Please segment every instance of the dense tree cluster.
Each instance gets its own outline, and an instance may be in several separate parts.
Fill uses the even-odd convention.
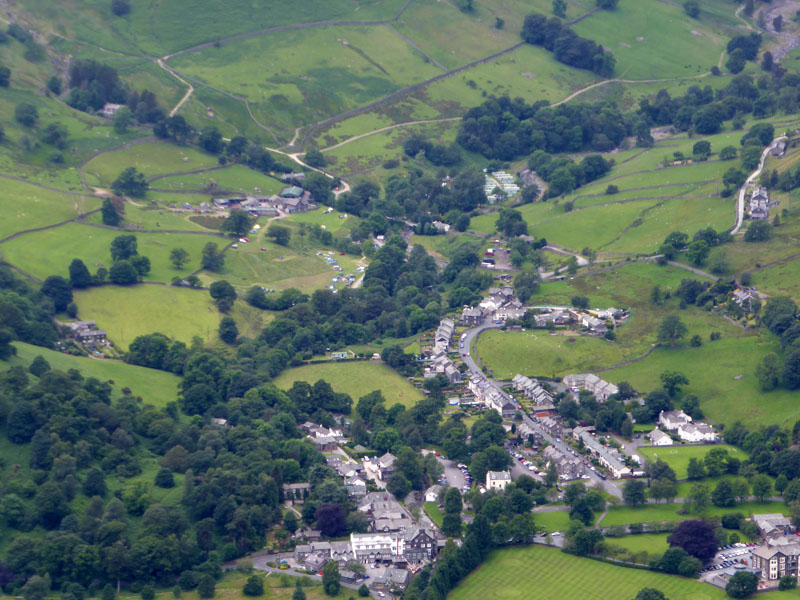
[[[612,53],[593,41],[579,36],[557,18],[549,18],[537,12],[526,16],[521,33],[522,38],[526,43],[541,46],[552,52],[556,60],[575,68],[589,70],[603,77],[611,77],[614,73],[616,62]]]
[[[554,157],[543,150],[536,150],[529,158],[528,165],[533,170],[544,180],[549,183],[548,193],[550,197],[555,197],[572,192],[577,188],[590,182],[601,178],[611,171],[615,163],[613,159],[606,159],[598,154],[589,155],[583,158],[580,163],[576,163],[568,157]]]
[[[9,344],[13,339],[50,348],[59,337],[52,319],[54,313],[56,298],[47,295],[20,278],[6,265],[0,265],[0,358],[7,358],[15,350]]]
[[[592,104],[563,104],[553,108],[542,100],[532,105],[519,98],[512,100],[507,97],[489,99],[479,106],[471,109],[465,114],[458,132],[457,142],[470,151],[501,160],[513,160],[538,150],[553,154],[565,152],[598,151],[608,151],[619,145],[626,136],[632,132],[632,123],[624,118],[615,103],[603,102]]]

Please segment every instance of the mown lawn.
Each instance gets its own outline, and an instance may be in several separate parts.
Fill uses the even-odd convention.
[[[625,524],[693,519],[698,517],[698,513],[678,514],[683,505],[679,503],[664,503],[662,504],[651,504],[635,507],[623,506],[611,507],[606,516],[600,524],[605,527]],[[785,510],[786,505],[782,502],[765,502],[761,503],[753,501],[741,503],[729,508],[723,508],[711,506],[703,512],[699,516],[719,516],[731,513],[741,513],[747,515],[762,513],[781,512]]]
[[[671,600],[721,600],[727,597],[723,590],[693,580],[641,570],[628,569],[562,553],[558,549],[541,546],[530,546],[497,550],[476,570],[448,595],[449,600],[473,600],[477,598],[493,598],[499,600],[520,600],[532,598],[571,600],[623,600],[634,598],[640,589],[647,587],[659,589]]]
[[[387,409],[397,402],[410,408],[424,396],[406,380],[387,366],[366,361],[343,361],[308,365],[286,370],[275,379],[275,384],[284,389],[289,389],[295,381],[305,381],[312,384],[321,379],[327,381],[335,391],[349,394],[355,402],[362,396],[374,390],[382,391]]]
[[[438,506],[436,502],[425,502],[424,507],[425,512],[428,516],[438,527],[442,528],[443,518],[443,514],[441,510]]]
[[[668,463],[676,473],[678,479],[686,479],[688,465],[691,458],[695,458],[702,461],[712,448],[718,448],[726,450],[733,457],[737,458],[742,461],[746,460],[748,456],[746,452],[733,446],[725,445],[687,446],[648,447],[639,449],[639,453],[643,454],[646,458],[652,462],[660,459]]]
[[[102,359],[94,359],[73,356],[21,342],[13,342],[18,351],[16,356],[11,358],[8,364],[12,366],[19,365],[27,367],[38,354],[48,361],[52,368],[64,371],[77,368],[85,377],[94,377],[102,381],[113,381],[115,393],[120,394],[123,388],[129,388],[134,396],[141,396],[144,403],[162,407],[168,403],[177,399],[179,378],[167,372],[130,365],[118,360]]]
[[[570,522],[569,515],[569,510],[556,510],[558,511],[537,512],[533,513],[534,521],[537,528],[544,532],[565,531],[568,527]]]
[[[211,342],[218,342],[217,330],[222,317],[207,291],[157,285],[139,285],[131,287],[106,286],[77,292],[75,296],[80,318],[95,320],[98,327],[107,331],[109,338],[125,351],[133,339],[140,335],[158,332],[189,344],[195,336]],[[231,313],[242,335],[255,336],[272,318],[271,314],[237,301]]]
[[[657,534],[647,534],[629,535],[619,538],[607,538],[607,543],[611,546],[623,548],[632,553],[645,551],[651,554],[660,554],[668,548],[667,539],[669,533],[659,533]]]

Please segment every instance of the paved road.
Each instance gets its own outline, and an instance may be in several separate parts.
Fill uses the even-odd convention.
[[[740,189],[739,194],[737,208],[737,215],[735,227],[732,229],[731,234],[734,235],[741,229],[743,222],[745,197],[746,193],[760,175],[763,169],[767,158],[774,147],[781,141],[786,141],[786,136],[779,136],[772,141],[770,145],[765,148],[761,156],[758,168],[748,177],[746,181]]]
[[[462,341],[459,341],[459,351],[463,360],[472,375],[485,376],[471,353],[473,341],[484,331],[501,327],[488,318],[479,325],[466,331],[463,340],[463,348],[461,347]],[[527,426],[536,431],[550,444],[554,446],[563,453],[568,454],[570,450],[563,440],[559,443],[536,422],[523,412],[523,421]],[[622,490],[618,484],[610,480],[602,480],[596,472],[588,471],[590,479],[584,481],[602,488],[612,495],[622,498]],[[495,381],[487,378],[505,397],[510,398],[510,396],[502,390],[502,386]]]

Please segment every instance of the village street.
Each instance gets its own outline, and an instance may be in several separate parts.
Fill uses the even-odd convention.
[[[481,324],[466,331],[463,340],[459,340],[459,352],[471,375],[485,377],[481,368],[472,354],[474,341],[486,330],[500,328],[500,326],[487,317]],[[563,453],[569,453],[568,447],[563,440],[558,442],[538,423],[522,410],[522,421],[530,428],[536,431],[551,445],[555,447]],[[622,489],[616,482],[602,479],[596,471],[588,471],[589,478],[588,482],[619,498],[622,498]],[[501,393],[507,398],[514,400],[507,393],[502,390],[502,385],[487,377],[488,381]]]

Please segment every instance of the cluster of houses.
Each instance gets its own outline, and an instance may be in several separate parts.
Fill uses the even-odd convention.
[[[319,452],[331,452],[336,450],[345,443],[346,439],[342,431],[338,429],[329,429],[308,421],[300,425],[300,429],[307,433],[307,437],[314,445]]]
[[[342,580],[352,582],[356,577],[346,568],[349,562],[357,562],[366,565],[387,566],[382,575],[371,579],[370,586],[375,589],[404,589],[410,579],[412,573],[418,566],[431,560],[436,556],[444,540],[438,540],[436,532],[419,527],[404,507],[388,492],[371,492],[358,502],[358,510],[367,516],[371,524],[369,533],[353,533],[347,541],[321,541],[318,532],[304,532],[304,536],[309,543],[295,547],[295,560],[304,567],[318,573],[327,562],[332,560],[339,563]]]
[[[554,465],[558,473],[559,477],[562,481],[567,481],[584,478],[586,470],[583,460],[579,457],[561,452],[560,450],[553,445],[549,445],[544,449],[543,455],[547,469]]]
[[[538,327],[577,325],[585,328],[588,332],[599,335],[605,334],[609,327],[609,322],[616,324],[617,321],[625,318],[627,314],[624,310],[613,308],[602,310],[589,310],[583,311],[567,307],[553,307],[543,310],[534,316],[534,324]]]
[[[473,375],[468,384],[468,388],[475,398],[477,402],[483,404],[488,408],[497,411],[504,419],[509,418],[513,418],[520,407],[513,398],[498,388],[486,378],[481,375]]]
[[[79,321],[75,322],[62,324],[74,340],[82,344],[89,346],[108,345],[107,331],[103,330],[97,329],[95,321]]]
[[[658,423],[666,432],[673,432],[683,441],[691,443],[714,443],[718,441],[719,436],[712,426],[702,422],[693,422],[692,417],[680,410],[673,411],[660,411]],[[653,446],[668,446],[673,444],[673,437],[659,429],[655,429],[647,436]]]
[[[455,366],[448,354],[453,337],[455,334],[455,323],[452,319],[446,318],[441,320],[433,336],[433,344],[430,351],[430,361],[425,369],[424,376],[426,379],[435,377],[438,375],[444,375],[450,384],[456,384],[461,382],[461,373]]]
[[[770,208],[770,201],[769,192],[764,187],[756,187],[753,192],[750,199],[748,213],[751,220],[764,220],[769,218]]]
[[[489,204],[494,204],[499,201],[501,202],[509,198],[514,198],[519,192],[521,188],[517,185],[513,176],[503,171],[496,171],[485,175],[484,191]],[[495,193],[495,189],[500,189],[502,194]]]
[[[463,325],[475,326],[480,324],[487,318],[491,318],[496,321],[518,320],[524,317],[525,311],[523,304],[515,297],[513,287],[508,286],[490,288],[487,297],[476,307],[465,307],[462,311],[459,321]]]
[[[628,458],[617,449],[607,445],[602,444],[594,432],[594,428],[590,427],[575,427],[572,432],[573,438],[577,441],[582,441],[584,445],[590,452],[592,456],[598,460],[601,465],[608,469],[608,470],[614,478],[619,478],[629,476],[638,476],[644,473],[632,470],[626,463]]]
[[[278,216],[281,212],[289,214],[306,212],[316,207],[312,202],[312,196],[309,192],[297,186],[292,185],[283,188],[278,195],[268,196],[254,196],[223,198],[213,199],[213,206],[218,210],[228,210],[237,209],[244,210],[255,216]]]
[[[512,385],[513,389],[522,392],[524,396],[534,403],[538,410],[549,410],[554,408],[553,399],[551,395],[537,380],[529,378],[518,373],[512,380]]]
[[[602,402],[606,400],[611,396],[619,392],[618,387],[614,384],[606,381],[591,373],[583,374],[571,374],[564,377],[562,381],[571,391],[576,392],[582,389],[590,392],[595,395],[598,401]]]

